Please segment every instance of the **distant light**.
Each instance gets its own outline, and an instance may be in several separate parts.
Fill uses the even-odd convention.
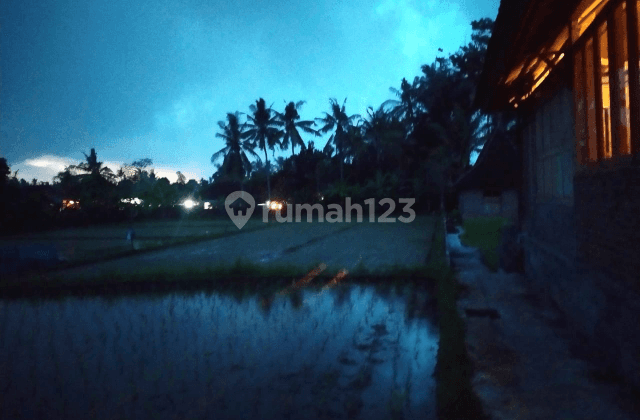
[[[72,200],[70,200],[69,203],[70,204],[72,205],[76,203]]]
[[[182,205],[187,209],[191,209],[197,205],[197,202],[194,201],[190,199],[188,199],[184,201]]]
[[[212,209],[212,204],[209,202],[205,202],[204,205],[204,209],[207,210]]]
[[[124,198],[120,200],[121,202],[129,204],[140,205],[142,204],[143,200],[140,199],[136,197],[137,198]]]
[[[270,210],[281,210],[283,207],[283,203],[275,201],[270,201],[266,203],[269,203],[268,206]]]

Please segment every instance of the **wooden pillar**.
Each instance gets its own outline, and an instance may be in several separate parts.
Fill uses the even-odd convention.
[[[640,21],[639,20],[637,5],[637,0],[627,0],[627,25],[629,58],[630,105],[631,153],[636,161],[640,161],[640,74],[639,63],[640,59],[638,34]]]

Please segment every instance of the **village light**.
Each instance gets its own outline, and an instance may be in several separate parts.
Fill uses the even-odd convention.
[[[197,202],[194,201],[190,199],[186,199],[182,204],[186,209],[191,209],[197,205]]]
[[[140,205],[144,202],[140,199],[136,197],[137,198],[124,198],[120,200],[120,202],[129,204]]]

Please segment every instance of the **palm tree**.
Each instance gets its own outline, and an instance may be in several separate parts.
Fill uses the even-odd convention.
[[[245,175],[250,171],[251,165],[247,157],[247,153],[257,156],[253,150],[253,144],[248,140],[243,140],[244,131],[246,123],[241,126],[239,122],[239,112],[232,113],[227,113],[227,123],[219,120],[218,125],[222,131],[216,134],[216,137],[224,139],[226,145],[217,152],[212,155],[211,162],[213,163],[221,157],[223,157],[223,163],[221,167],[225,175],[230,175],[232,178],[240,181],[242,188]]]
[[[115,180],[115,176],[111,170],[111,169],[103,165],[103,162],[98,162],[97,158],[97,154],[94,147],[92,148],[89,155],[83,153],[86,161],[81,163],[77,165],[70,165],[70,168],[74,170],[79,170],[87,173],[92,176],[96,178],[103,178],[109,181]]]
[[[280,171],[284,168],[285,162],[286,161],[282,156],[278,156],[280,157],[274,158],[275,160],[272,170],[274,170],[274,172]]]
[[[376,163],[379,170],[382,157],[389,148],[390,145],[394,144],[398,147],[404,136],[404,132],[398,119],[386,112],[383,104],[375,112],[372,107],[368,107],[367,112],[367,117],[363,119],[360,127],[364,136],[365,142],[372,145],[376,156]]]
[[[323,124],[319,131],[325,134],[335,129],[335,133],[331,135],[325,147],[325,153],[331,149],[331,144],[335,145],[335,149],[339,160],[340,168],[340,175],[341,183],[343,180],[343,164],[345,153],[349,146],[349,134],[353,126],[353,122],[361,117],[357,113],[348,117],[345,111],[346,97],[341,108],[336,99],[330,98],[331,114],[325,112],[325,117],[315,119]]]
[[[267,146],[272,152],[277,144],[281,147],[281,140],[283,133],[278,127],[284,125],[278,118],[276,113],[272,111],[271,107],[267,108],[264,99],[261,98],[249,107],[253,114],[247,116],[247,129],[243,136],[253,142],[253,146],[264,150],[267,173],[268,201],[271,199],[270,180],[270,166],[267,151]]]
[[[301,118],[298,112],[306,101],[299,101],[295,103],[292,101],[286,105],[284,114],[276,112],[276,117],[282,124],[284,128],[284,135],[282,141],[282,148],[284,149],[288,148],[289,143],[291,143],[292,155],[295,155],[295,146],[299,145],[302,150],[306,148],[298,130],[299,129],[305,132],[319,136],[319,133],[315,130],[311,128],[316,123],[313,121],[296,121]]]
[[[400,99],[398,100],[391,99],[386,101],[382,104],[381,108],[385,108],[391,106],[390,114],[394,117],[404,119],[409,132],[412,130],[418,110],[418,99],[420,83],[420,78],[416,76],[412,85],[403,77],[400,90],[392,87],[388,89]]]

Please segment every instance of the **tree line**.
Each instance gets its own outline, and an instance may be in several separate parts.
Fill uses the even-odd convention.
[[[367,109],[365,116],[347,112],[347,100],[329,99],[327,112],[318,118],[303,120],[300,114],[305,101],[286,101],[280,112],[261,97],[249,106],[249,112],[228,112],[224,121],[219,121],[216,136],[224,141],[224,147],[212,154],[211,161],[217,169],[208,180],[186,182],[185,176],[178,172],[178,182],[171,184],[167,178],[156,178],[150,159],[140,159],[122,167],[115,173],[98,161],[96,150],[92,149],[81,164],[68,166],[55,177],[52,185],[17,180],[3,158],[0,163],[3,222],[0,230],[18,229],[18,222],[47,225],[50,221],[73,217],[60,210],[61,201],[69,197],[80,201],[84,222],[89,223],[150,215],[166,217],[178,216],[175,206],[184,198],[221,200],[233,190],[249,191],[257,200],[282,199],[297,203],[338,202],[349,196],[354,202],[372,198],[416,198],[416,210],[430,211],[443,207],[449,186],[469,167],[470,157],[496,130],[504,130],[510,119],[484,114],[474,103],[476,86],[483,68],[484,58],[494,21],[486,18],[472,22],[472,41],[447,57],[437,57],[433,63],[421,66],[421,74],[410,81],[403,79],[398,88],[389,88],[396,98]],[[329,138],[324,147],[317,149],[313,140],[329,133]],[[275,158],[276,149],[292,152],[288,157]],[[143,204],[122,201],[138,197]]]

